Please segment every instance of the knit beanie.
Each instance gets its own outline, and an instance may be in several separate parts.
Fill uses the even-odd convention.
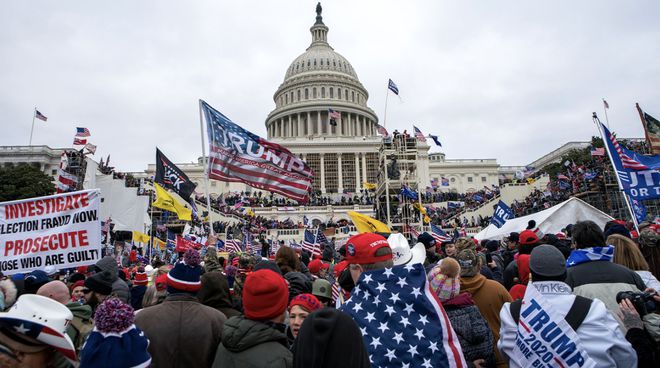
[[[79,280],[70,285],[69,289],[69,293],[72,293],[75,288],[77,287],[84,286],[84,280]]]
[[[426,249],[431,248],[436,245],[436,240],[429,233],[425,232],[421,234],[420,234],[417,239],[418,242],[423,243]]]
[[[135,272],[135,277],[133,283],[134,285],[139,286],[146,286],[148,283],[148,276],[143,267],[139,267],[136,273]]]
[[[110,295],[112,292],[112,285],[116,277],[109,271],[103,271],[103,272],[95,274],[88,278],[84,282],[84,286],[92,291],[96,292],[103,295]]]
[[[428,279],[430,283],[431,290],[437,295],[441,302],[444,302],[453,298],[460,293],[460,282],[459,278],[460,272],[460,266],[457,261],[452,258],[444,258],[442,262],[431,269],[428,275]]]
[[[317,297],[312,294],[305,293],[307,294],[300,294],[293,298],[289,304],[289,312],[294,306],[298,305],[299,306],[309,313],[311,313],[323,307]]]
[[[183,262],[177,262],[167,275],[167,291],[170,293],[196,293],[201,287],[201,283],[200,279],[202,271],[200,264],[201,258],[198,252],[193,249],[189,249],[184,253]]]
[[[166,289],[168,277],[168,274],[162,274],[158,276],[155,281],[155,284],[157,291],[162,291]]]
[[[147,350],[149,341],[142,331],[134,325],[134,311],[132,307],[116,298],[110,298],[101,303],[97,308],[94,319],[95,326],[86,341],[81,352],[80,368],[92,367],[99,368],[116,368],[149,367],[152,359]]]
[[[249,319],[254,320],[269,320],[277,317],[283,314],[287,307],[289,294],[287,284],[283,277],[275,272],[267,269],[262,269],[248,274],[243,289],[242,297],[244,312],[245,316]]]

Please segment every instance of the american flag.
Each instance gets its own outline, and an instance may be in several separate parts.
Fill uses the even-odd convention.
[[[86,139],[74,138],[73,143],[73,145],[83,145],[83,146],[87,144],[87,140]]]
[[[330,108],[328,110],[328,115],[331,121],[332,120],[333,120],[337,122],[341,122],[341,113]]]
[[[412,367],[467,367],[463,357],[460,343],[438,298],[429,288],[423,264],[409,264],[409,265],[371,271],[362,273],[348,301],[340,307],[342,311],[351,315],[361,331],[373,367],[405,366]]]
[[[591,156],[603,156],[605,155],[605,151],[604,148],[597,148],[593,147],[591,151]]]
[[[566,175],[560,174],[558,176],[557,174],[557,179],[560,180],[570,180]]]
[[[389,136],[389,134],[385,127],[384,127],[379,124],[377,126],[377,130],[378,134],[385,136]]]
[[[426,142],[426,138],[425,137],[421,131],[420,129],[415,126],[413,126],[414,130],[414,134],[418,141],[419,140],[421,142]]]
[[[76,130],[76,137],[89,137],[90,135],[90,131],[87,129],[89,128],[81,127],[77,127]]]
[[[430,225],[432,237],[438,242],[440,243],[450,241],[452,240],[452,237],[450,236],[439,227],[436,225],[431,223]]]
[[[89,143],[87,143],[84,148],[88,150],[91,154],[95,154],[97,147],[96,145]]]
[[[388,90],[392,91],[394,94],[399,95],[399,90],[396,84],[390,79],[389,78],[388,85]]]
[[[339,299],[341,291],[341,289],[337,282],[334,282],[331,287],[332,291],[332,295],[333,301],[337,301]]]
[[[418,231],[410,225],[406,225],[406,229],[412,236],[416,238],[419,237],[420,234],[419,231]]]
[[[317,237],[310,231],[306,229],[304,233],[304,238],[302,242],[302,248],[307,251],[309,252],[313,255],[320,255],[320,248],[318,243],[317,242]]]
[[[313,171],[302,160],[285,148],[279,145],[268,141],[242,128],[218,111],[203,101],[199,101],[206,119],[210,149],[209,155],[210,163],[208,175],[210,179],[231,182],[242,182],[255,188],[270,191],[300,202],[308,202],[314,175]]]
[[[244,240],[245,252],[248,253],[253,253],[252,238],[249,232],[244,232]]]
[[[624,152],[624,148],[621,147],[617,141],[615,135],[603,126],[604,131],[605,131],[608,138],[613,145],[621,161],[623,168],[626,168],[636,170],[645,170],[649,169],[649,167],[634,159],[626,152]]]
[[[323,245],[329,242],[327,238],[321,230],[319,229],[317,233],[316,243],[320,244],[318,245]]]
[[[36,118],[43,121],[47,121],[47,117],[37,110],[35,110],[35,118]]]
[[[229,239],[225,241],[225,251],[230,252],[228,253],[234,252],[238,253],[243,251],[242,250],[241,243],[236,240],[232,239]]]
[[[437,178],[432,180],[431,181],[431,186],[434,188],[438,187],[439,182]]]

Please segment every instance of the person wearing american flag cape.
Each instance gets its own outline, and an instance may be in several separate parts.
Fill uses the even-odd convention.
[[[394,266],[391,249],[386,239],[381,235],[370,233],[363,233],[351,237],[346,244],[346,259],[349,264],[349,270],[355,285],[350,298],[340,309],[352,316],[360,329],[373,367],[387,367],[391,366],[404,367],[467,367],[458,339],[438,298],[430,289],[423,265],[412,261],[404,265]]]

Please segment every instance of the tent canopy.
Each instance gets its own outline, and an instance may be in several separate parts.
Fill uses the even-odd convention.
[[[522,217],[508,220],[499,230],[495,225],[491,224],[473,237],[482,240],[500,240],[508,235],[512,232],[520,232],[527,228],[529,220],[535,220],[538,228],[545,234],[555,234],[559,232],[569,224],[575,223],[579,221],[589,220],[593,221],[602,228],[609,221],[613,220],[613,218],[585,202],[575,197],[572,197],[561,203],[540,212]]]

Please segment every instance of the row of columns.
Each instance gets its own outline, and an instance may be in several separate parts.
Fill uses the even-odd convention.
[[[377,131],[376,124],[364,116],[353,113],[348,113],[342,114],[342,120],[335,126],[330,126],[328,118],[322,119],[321,111],[314,112],[305,112],[288,115],[271,122],[268,127],[268,137],[289,138],[307,136],[375,136]],[[325,124],[326,131],[322,132]],[[314,128],[316,124],[316,133]]]
[[[354,154],[355,160],[355,181],[356,183],[355,192],[359,192],[360,188],[362,187],[362,183],[367,182],[367,170],[366,153],[358,153],[360,152]],[[320,184],[321,192],[325,194],[326,193],[325,178],[325,153],[320,153]],[[336,153],[338,161],[338,193],[343,193],[344,189],[343,182],[342,153]],[[303,161],[307,162],[307,154],[302,154]],[[362,167],[360,170],[360,162]]]

